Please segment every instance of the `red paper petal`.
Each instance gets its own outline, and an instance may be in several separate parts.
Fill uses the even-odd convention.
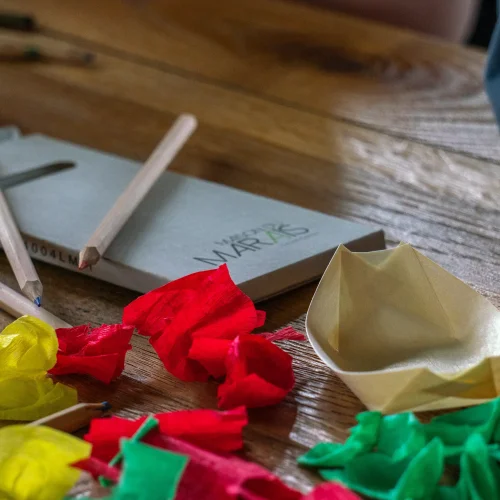
[[[295,381],[292,366],[292,357],[260,335],[247,335],[238,336],[231,345],[226,360],[227,377],[224,383],[218,388],[218,403],[220,408],[227,409],[242,405],[251,408],[272,405],[281,401],[293,387]]]
[[[155,415],[159,422],[160,432],[166,435],[182,439],[205,449],[223,452],[235,451],[243,447],[242,429],[248,424],[248,420],[246,408],[240,407],[229,411],[197,410],[179,411],[160,414]]]
[[[50,373],[55,375],[70,374],[76,373],[81,374],[87,374],[107,384],[120,375],[124,369],[126,352],[131,348],[130,342],[133,332],[133,327],[121,325],[103,325],[99,328],[91,329],[87,324],[78,327],[55,330],[60,344],[57,356],[57,363]]]
[[[215,272],[211,270],[192,274],[166,284],[139,297],[124,308],[123,319],[123,324],[133,325],[138,329],[138,333],[146,336],[150,336],[162,333],[166,325],[191,298],[196,295],[198,285],[210,277]]]
[[[93,445],[92,450],[92,456],[108,463],[119,451],[119,442],[121,438],[128,438],[132,437],[146,419],[146,416],[135,420],[130,420],[114,416],[109,418],[96,418],[91,421],[89,431],[84,437],[85,440]]]
[[[272,333],[266,333],[260,334],[265,338],[273,342],[286,340],[301,341],[305,341],[306,339],[305,335],[290,326],[283,328],[276,332]]]
[[[189,359],[196,360],[213,378],[220,378],[224,376],[226,372],[225,361],[227,353],[232,342],[230,339],[218,339],[202,337],[198,338],[194,338],[188,354]]]
[[[192,500],[196,499],[211,500],[299,500],[303,498],[301,493],[288,487],[277,477],[260,466],[229,455],[217,455],[180,440],[152,432],[143,441],[151,445],[189,456],[190,458],[177,492],[176,500]]]
[[[220,356],[209,356],[204,362],[208,369],[197,358],[201,358],[198,347],[193,350],[193,357],[189,356],[194,339],[203,338],[226,339],[232,340],[239,334],[252,332],[263,320],[263,315],[257,312],[251,299],[238,289],[231,279],[227,267],[224,265],[213,271],[206,271],[194,274],[173,282],[138,299],[125,308],[123,320],[125,324],[131,324],[138,328],[140,333],[151,337],[150,341],[168,371],[178,378],[188,381],[207,381],[212,371],[220,373]]]
[[[160,432],[166,435],[181,438],[204,448],[216,451],[235,451],[243,447],[242,434],[242,429],[248,422],[246,408],[237,408],[231,411],[221,412],[210,410],[193,410],[164,413],[155,415],[159,423]],[[131,420],[115,417],[102,419],[93,419],[90,425],[89,433],[85,435],[84,439],[93,445],[92,456],[104,461],[110,461],[119,450],[119,442],[121,438],[131,438],[147,418],[143,417],[136,420]]]
[[[304,497],[304,500],[362,500],[358,496],[346,488],[341,485],[337,483],[324,483],[317,487],[308,495]]]
[[[266,313],[265,311],[257,310],[257,323],[255,327],[255,328],[259,328],[263,326],[265,323],[266,317]]]

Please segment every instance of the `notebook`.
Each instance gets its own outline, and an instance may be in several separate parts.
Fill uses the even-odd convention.
[[[120,232],[99,263],[90,270],[83,271],[90,276],[140,292],[144,292],[191,273],[227,264],[234,282],[255,301],[270,297],[320,277],[337,247],[341,243],[356,251],[369,251],[384,248],[383,231],[377,229],[195,178],[166,171]],[[78,272],[78,253],[117,198],[134,176],[141,165],[128,159],[40,135],[14,136],[0,143],[0,175],[14,173],[50,162],[68,160],[76,162],[75,168],[13,187],[5,192],[32,258]]]

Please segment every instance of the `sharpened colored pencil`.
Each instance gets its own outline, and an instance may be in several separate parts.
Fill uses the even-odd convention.
[[[197,127],[197,121],[195,116],[185,114],[180,116],[124,191],[104,218],[79,254],[79,269],[84,269],[97,263],[104,254],[106,250],[124,225],[186,142]]]

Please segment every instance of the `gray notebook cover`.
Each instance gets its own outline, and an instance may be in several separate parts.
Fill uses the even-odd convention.
[[[214,268],[226,262],[234,281],[256,301],[320,277],[338,244],[354,244],[358,250],[371,250],[383,247],[383,234],[378,230],[217,184],[166,171],[113,242],[100,263],[87,273],[95,277],[142,292],[193,272]],[[0,142],[0,175],[10,174],[54,161],[71,160],[77,163],[76,168],[17,186],[5,192],[32,257],[77,271],[79,251],[140,167],[140,163],[40,135],[32,135]]]

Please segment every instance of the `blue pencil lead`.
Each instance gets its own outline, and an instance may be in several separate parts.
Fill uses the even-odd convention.
[[[39,307],[41,307],[41,298],[39,297],[37,297],[34,301],[35,304]]]

